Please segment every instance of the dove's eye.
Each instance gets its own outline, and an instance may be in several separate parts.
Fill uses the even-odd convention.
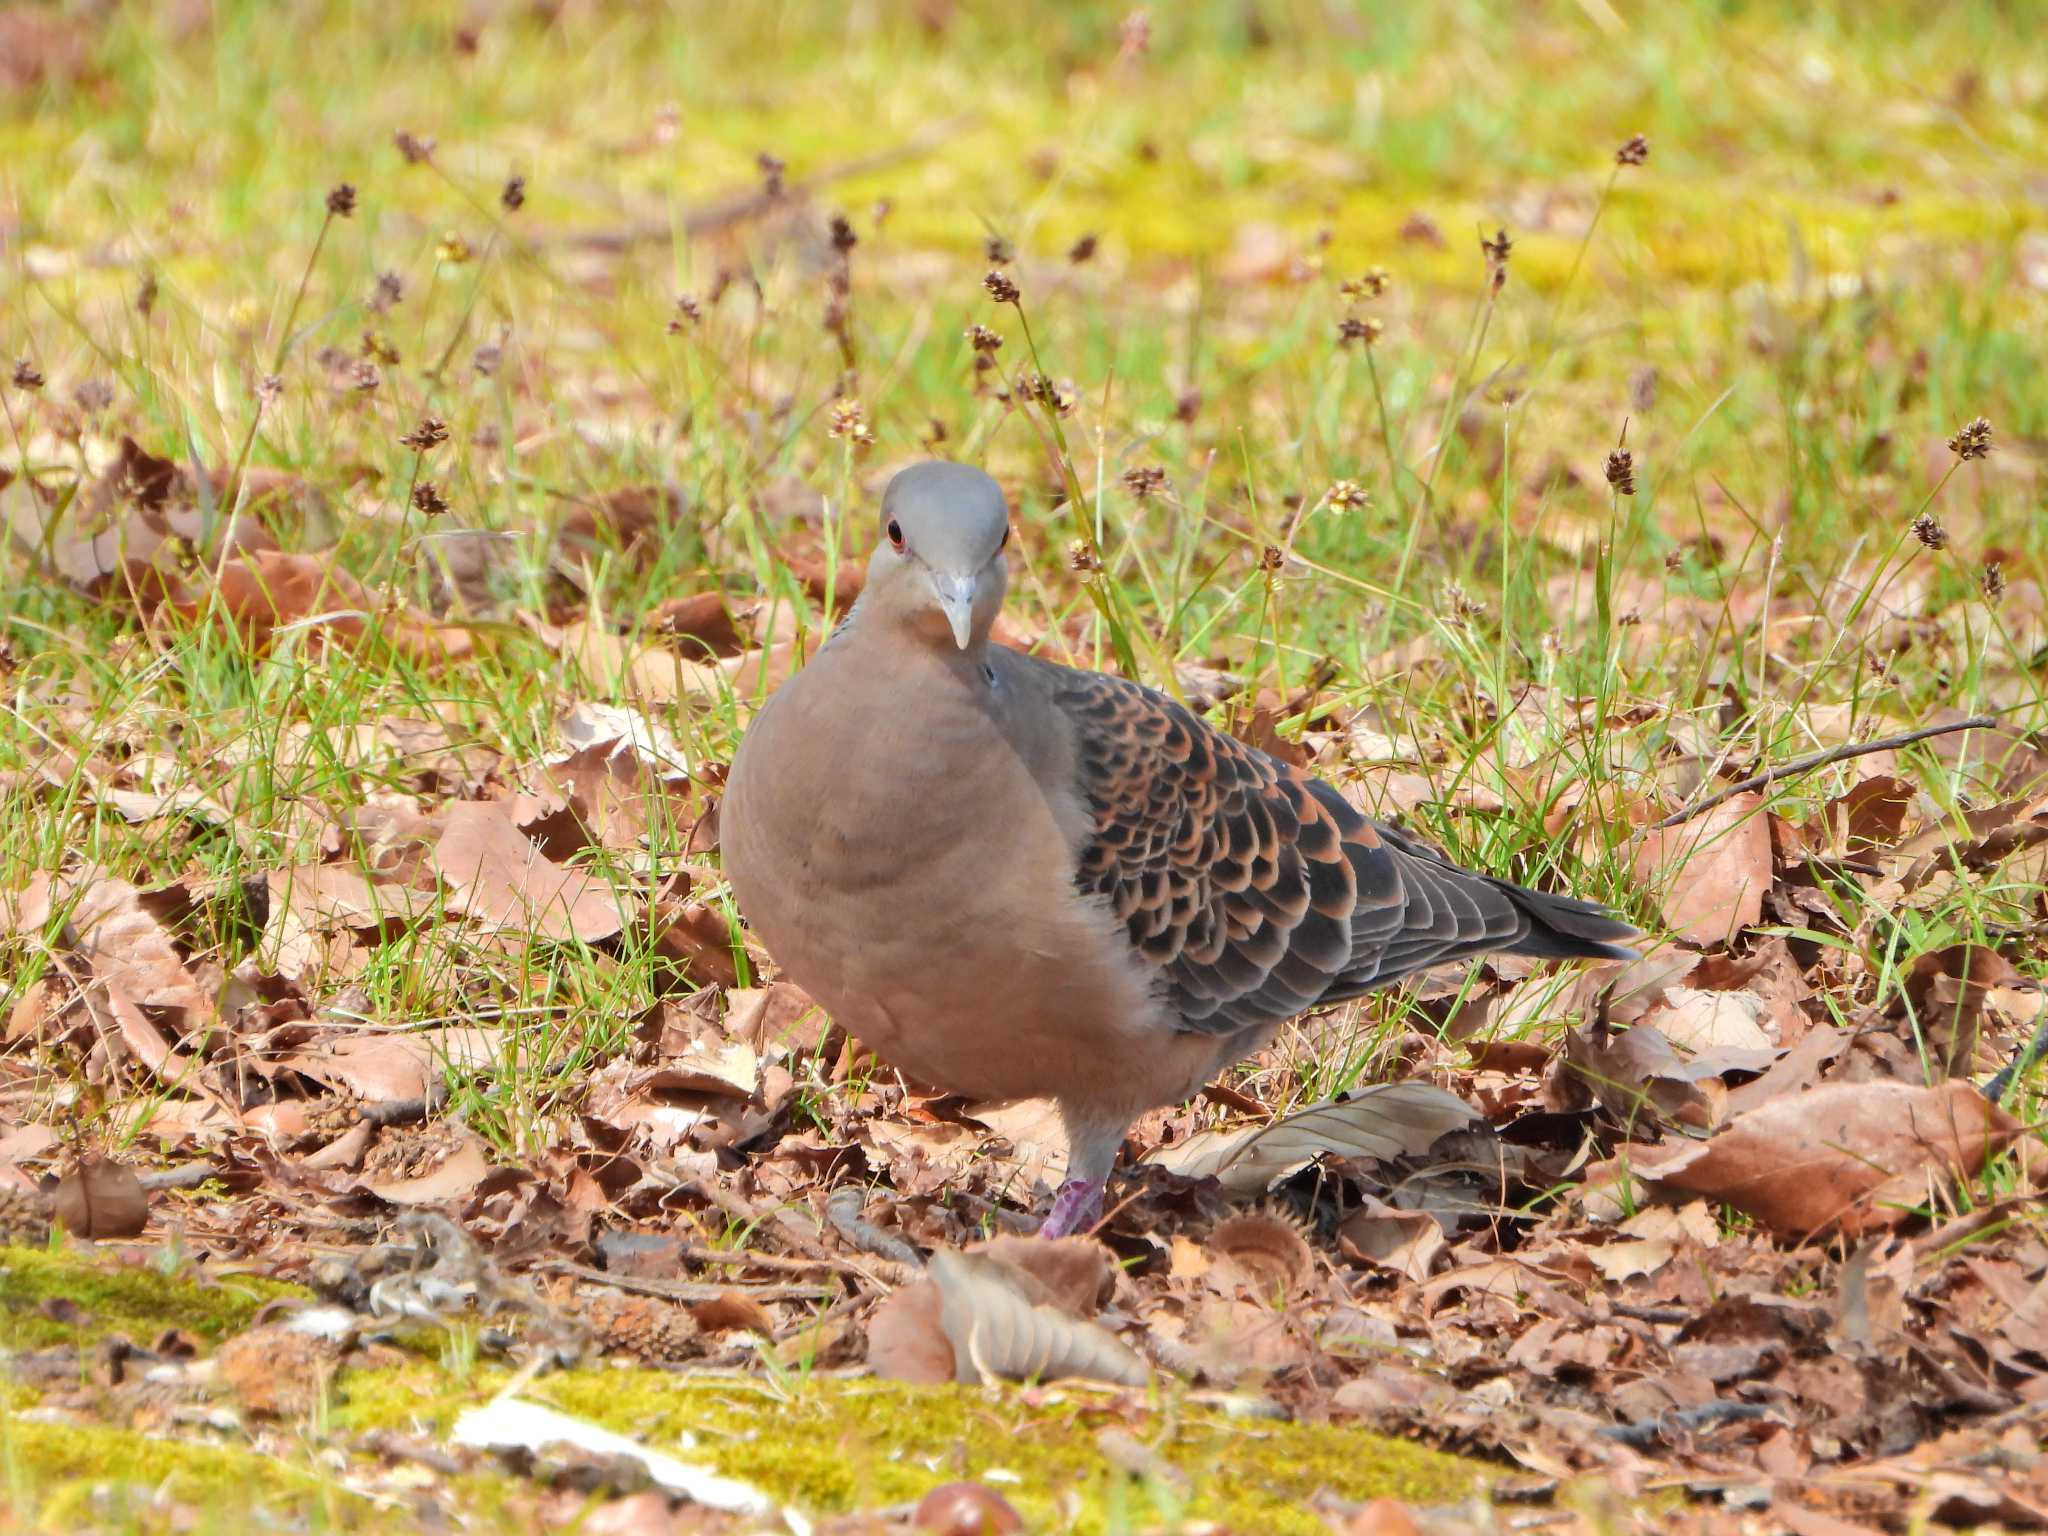
[[[886,534],[893,548],[900,552],[904,546],[903,534],[899,523],[892,518],[886,525]]]

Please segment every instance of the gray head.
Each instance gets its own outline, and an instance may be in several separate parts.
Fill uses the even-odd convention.
[[[1009,538],[1009,512],[1000,486],[981,470],[954,462],[932,461],[901,470],[886,487],[880,515],[881,537],[871,562],[862,606],[938,642],[948,638],[961,650],[979,647],[1000,609],[1008,577],[1002,552]]]

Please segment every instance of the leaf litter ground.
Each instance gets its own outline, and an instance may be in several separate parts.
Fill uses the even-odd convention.
[[[1811,239],[1757,264],[1669,238],[1671,219],[1736,205],[1718,133],[1787,168],[1795,189],[1830,169],[1790,155],[1756,122],[1711,122],[1689,93],[1639,109],[1657,147],[1650,161],[1602,125],[1629,70],[1588,53],[1597,17],[1531,15],[1352,64],[1408,81],[1397,130],[1458,121],[1440,91],[1462,67],[1522,90],[1547,51],[1573,105],[1525,160],[1476,168],[1418,147],[1409,183],[1331,211],[1313,189],[1208,173],[1255,121],[1334,187],[1352,184],[1357,130],[1269,116],[1258,81],[1330,92],[1305,37],[1200,34],[1207,22],[1099,16],[1066,65],[988,110],[1053,156],[999,158],[970,125],[882,150],[870,169],[709,147],[679,227],[635,166],[669,164],[680,116],[613,103],[566,132],[551,185],[474,173],[506,155],[363,117],[361,187],[314,196],[240,167],[281,228],[252,267],[200,236],[169,204],[201,195],[191,148],[167,128],[137,232],[29,171],[7,206],[36,220],[13,280],[38,295],[4,392],[15,451],[0,492],[10,533],[1,1225],[13,1382],[9,1497],[25,1519],[180,1524],[231,1485],[278,1513],[333,1524],[455,1504],[509,1526],[587,1513],[589,1529],[1605,1529],[1617,1525],[1821,1531],[2047,1524],[2048,1252],[2037,1211],[2048,758],[2043,756],[2039,406],[2021,337],[2040,333],[2045,265],[2038,215],[1975,222],[1956,211],[2013,205],[2027,157],[2012,115],[1979,108],[2039,84],[1957,75],[1945,107],[1974,132],[1968,181],[1935,200],[1946,129],[1895,108],[1887,71],[1909,57],[1965,56],[1960,32],[1787,33],[1761,52],[1840,72],[1920,160],[1881,145],[1850,149],[1833,190],[1792,194]],[[867,519],[892,468],[921,452],[986,460],[1018,507],[1022,547],[1003,641],[1092,666],[1124,664],[1467,859],[1608,898],[1651,930],[1641,961],[1562,976],[1502,962],[1300,1021],[1269,1052],[1134,1132],[1097,1241],[1020,1238],[1058,1181],[1057,1127],[1034,1105],[981,1105],[926,1091],[869,1059],[749,943],[717,866],[719,778],[746,717],[857,595]],[[117,9],[100,34],[0,11],[51,114],[139,110],[122,61],[146,57],[174,78],[230,46]],[[379,38],[423,83],[497,49],[520,97],[550,62],[631,45],[647,22],[598,7]],[[1156,139],[1146,114],[1237,53],[1226,110]],[[927,22],[899,42],[937,82],[989,40]],[[998,163],[987,237],[951,188]],[[310,60],[310,86],[347,97],[363,57]],[[596,206],[577,178],[610,178],[629,206]],[[1172,220],[1145,175],[1183,178]]]

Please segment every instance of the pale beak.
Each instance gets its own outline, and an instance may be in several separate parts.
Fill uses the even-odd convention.
[[[931,572],[930,580],[937,602],[949,625],[959,649],[966,650],[972,638],[977,580],[972,576],[956,576]]]

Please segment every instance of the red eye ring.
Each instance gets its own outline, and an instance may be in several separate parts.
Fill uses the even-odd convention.
[[[905,547],[901,527],[897,520],[891,518],[886,525],[885,532],[893,548],[900,551]]]

